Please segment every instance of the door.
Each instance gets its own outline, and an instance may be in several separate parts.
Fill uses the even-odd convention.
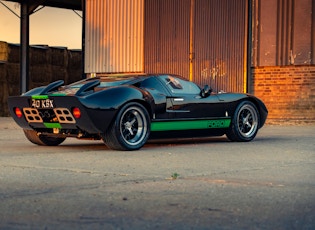
[[[210,95],[206,97],[201,97],[200,94],[201,90],[197,85],[192,82],[186,81],[175,77],[170,75],[162,75],[159,79],[163,82],[161,83],[165,85],[170,93],[167,97],[168,104],[172,106],[167,107],[167,112],[174,114],[174,119],[205,119],[221,117],[225,116],[224,110],[224,104],[220,102],[219,97],[215,94]]]

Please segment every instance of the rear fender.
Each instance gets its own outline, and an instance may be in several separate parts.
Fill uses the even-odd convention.
[[[128,86],[124,87],[115,87],[109,88],[105,90],[99,91],[89,95],[79,98],[82,104],[88,108],[92,109],[109,110],[117,110],[124,104],[130,101],[134,100],[151,101],[152,97],[149,93],[140,89]]]
[[[92,118],[94,124],[98,126],[100,130],[105,131],[107,130],[109,126],[113,121],[117,114],[120,108],[125,104],[132,101],[136,101],[140,103],[146,107],[151,115],[154,108],[154,102],[153,98],[151,94],[143,90],[130,86],[120,86],[106,89],[83,97],[79,97],[79,99],[84,106],[86,107],[90,117]]]

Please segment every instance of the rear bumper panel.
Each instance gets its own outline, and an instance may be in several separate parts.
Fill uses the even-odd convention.
[[[49,99],[52,99],[54,103],[54,108],[36,108],[32,107],[32,96],[17,96],[15,97],[9,97],[8,102],[9,110],[11,115],[17,124],[24,129],[55,129],[53,128],[62,129],[77,129],[81,130],[90,134],[96,134],[104,132],[107,128],[109,124],[105,119],[101,120],[107,112],[103,111],[92,110],[87,108],[81,103],[77,97],[71,96],[49,96]],[[79,108],[81,112],[81,117],[77,119],[73,116],[72,111],[74,107]],[[15,108],[19,108],[23,112],[23,116],[20,118],[16,116],[15,112]],[[102,120],[103,122],[100,124],[96,123]]]

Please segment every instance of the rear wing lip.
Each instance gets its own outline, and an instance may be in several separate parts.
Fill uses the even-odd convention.
[[[46,95],[50,92],[56,90],[61,86],[64,85],[64,81],[63,80],[60,80],[53,82],[48,85],[42,89],[42,91],[38,94],[41,95]]]

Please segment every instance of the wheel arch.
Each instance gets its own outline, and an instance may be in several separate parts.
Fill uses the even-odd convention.
[[[242,99],[237,101],[233,117],[232,116],[231,124],[229,128],[226,133],[229,140],[234,141],[242,142],[246,142],[250,141],[254,139],[260,127],[260,117],[259,110],[255,101],[247,98]]]
[[[143,100],[138,100],[130,100],[125,103],[119,107],[118,112],[114,120],[111,124],[106,132],[101,135],[104,142],[109,148],[119,150],[136,150],[142,147],[146,142],[150,134],[150,117],[149,108]]]
[[[255,97],[251,96],[248,97],[248,98],[241,100],[243,101],[247,101],[245,100],[252,102],[256,107],[259,113],[259,128],[261,128],[264,124],[266,120],[268,111],[266,107],[262,101]]]
[[[131,99],[133,100],[129,100],[120,105],[115,111],[115,113],[109,123],[109,124],[105,130],[104,128],[104,132],[107,132],[113,122],[115,122],[115,119],[120,110],[127,104],[130,103],[138,103],[142,105],[148,112],[150,119],[154,118],[153,117],[153,110],[149,102],[145,101],[146,100],[136,99]]]
[[[151,105],[148,101],[139,99],[132,99],[134,100],[130,100],[121,105],[119,109],[118,110],[118,111],[127,104],[133,102],[138,103],[145,107],[145,108],[148,112],[151,120],[153,117],[153,112],[152,103]]]

